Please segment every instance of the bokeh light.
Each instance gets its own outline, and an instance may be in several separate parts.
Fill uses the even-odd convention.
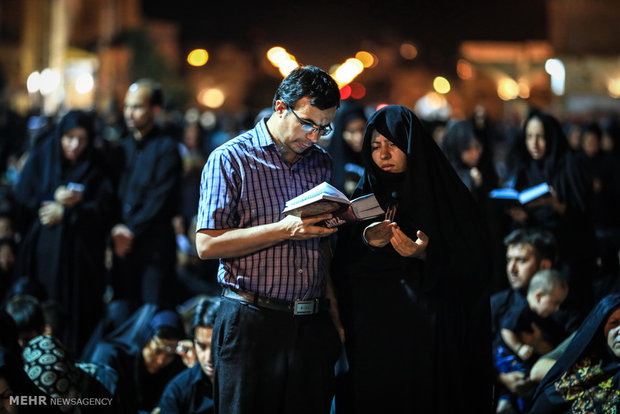
[[[528,99],[530,96],[530,88],[529,84],[526,80],[522,79],[521,78],[518,82],[518,90],[519,88],[518,96],[523,99]]]
[[[83,73],[76,78],[75,85],[75,89],[78,94],[87,94],[93,89],[94,85],[94,80],[93,76],[89,73]]]
[[[620,98],[620,78],[615,78],[617,79],[609,79],[607,83],[608,94],[613,98]]]
[[[366,51],[360,51],[356,53],[355,58],[359,60],[363,64],[364,68],[367,68],[374,67],[376,59],[374,55]]]
[[[41,77],[38,71],[35,71],[31,73],[27,79],[27,89],[29,93],[34,93],[38,92],[40,88],[41,78]]]
[[[363,84],[362,84],[358,82],[354,82],[350,84],[351,90],[351,97],[354,99],[362,99],[366,94],[366,89]]]
[[[195,66],[202,66],[206,64],[208,60],[209,56],[207,51],[204,49],[193,49],[188,55],[187,60],[190,65]]]
[[[60,75],[58,71],[53,69],[46,68],[41,72],[40,79],[40,87],[39,87],[41,94],[45,95],[49,95],[59,87],[60,83]]]
[[[400,47],[400,53],[403,58],[408,60],[412,60],[416,58],[418,54],[418,51],[414,44],[408,43],[402,43]]]
[[[445,78],[441,76],[438,76],[434,79],[433,83],[433,87],[437,93],[444,94],[448,93],[450,91],[451,87],[449,81]]]
[[[505,77],[499,80],[497,88],[497,92],[499,97],[504,101],[516,99],[519,94],[519,85],[513,79]]]
[[[338,84],[339,86],[348,84],[357,76],[363,71],[364,67],[363,63],[359,60],[354,58],[348,58],[332,75],[332,76]]]
[[[341,100],[345,100],[351,97],[351,91],[352,93],[351,87],[350,85],[346,85],[341,88],[340,89]]]
[[[463,59],[459,59],[457,63],[457,74],[461,80],[468,80],[473,78],[473,69],[471,63]]]
[[[210,108],[218,108],[222,106],[225,100],[225,94],[221,89],[217,88],[206,88],[201,90],[198,96],[198,101],[202,104]]]

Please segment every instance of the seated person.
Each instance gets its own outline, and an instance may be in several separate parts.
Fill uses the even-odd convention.
[[[499,372],[513,372],[517,370],[527,373],[538,355],[548,352],[568,335],[562,327],[549,316],[558,311],[568,292],[567,283],[558,272],[546,268],[537,272],[532,279],[528,287],[527,302],[520,306],[513,306],[502,321],[500,336],[496,341],[494,348],[495,364]],[[507,393],[499,398],[498,412],[502,412],[511,406],[513,410],[522,410],[525,402],[523,398]],[[540,335],[533,335],[533,329],[540,330]],[[539,341],[531,342],[532,337],[540,337]]]
[[[121,326],[105,340],[98,344],[91,358],[91,362],[109,366],[117,372],[119,377],[117,387],[123,413],[135,413],[139,411],[151,411],[158,402],[167,383],[178,374],[186,368],[177,350],[178,342],[185,337],[182,321],[175,311],[165,310],[155,313],[155,305],[144,305]]]
[[[178,375],[169,383],[164,392],[158,407],[153,411],[169,414],[180,413],[187,414],[203,414],[214,413],[212,380],[213,368],[211,357],[211,338],[216,315],[219,308],[219,299],[204,298],[199,303],[195,311],[193,326],[193,332],[194,336],[193,347],[198,363]]]
[[[603,298],[590,313],[562,354],[539,385],[532,399],[532,404],[529,412],[538,414],[551,413],[571,413],[575,412],[606,413],[616,412],[620,407],[620,384],[618,380],[620,373],[620,295],[614,294]]]
[[[24,295],[15,295],[7,302],[6,310],[15,322],[24,364],[23,368],[32,382],[49,397],[82,398],[103,398],[108,403],[95,406],[88,406],[89,412],[113,413],[117,411],[116,403],[113,399],[114,390],[109,386],[116,379],[116,374],[111,370],[91,364],[84,364],[76,362],[67,350],[56,337],[43,334],[45,327],[42,308],[38,300],[32,296]],[[62,411],[79,413],[83,407],[76,405],[61,406]]]

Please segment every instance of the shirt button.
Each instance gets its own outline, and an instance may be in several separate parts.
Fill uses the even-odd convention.
[[[301,269],[299,269],[298,272],[299,274],[303,274],[303,270]]]

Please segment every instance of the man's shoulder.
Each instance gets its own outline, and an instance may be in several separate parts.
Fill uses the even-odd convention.
[[[260,148],[255,131],[253,130],[249,130],[227,141],[216,148],[212,152],[212,156],[221,156],[235,154],[242,154],[255,148]]]
[[[491,306],[496,305],[500,305],[498,304],[504,303],[509,300],[513,294],[514,293],[512,289],[506,289],[495,293],[491,295],[490,299],[491,303]]]

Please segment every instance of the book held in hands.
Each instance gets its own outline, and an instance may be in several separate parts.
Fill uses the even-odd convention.
[[[317,186],[298,196],[288,201],[282,213],[302,217],[309,217],[328,213],[332,213],[333,217],[322,224],[326,227],[334,227],[349,222],[363,220],[381,215],[385,213],[372,193],[352,200],[350,200],[341,192],[327,182],[323,182]]]
[[[524,205],[536,199],[545,195],[550,194],[550,186],[546,183],[541,183],[541,184],[528,188],[520,192],[511,188],[504,188],[492,190],[489,195],[491,198],[508,207],[515,206]]]

